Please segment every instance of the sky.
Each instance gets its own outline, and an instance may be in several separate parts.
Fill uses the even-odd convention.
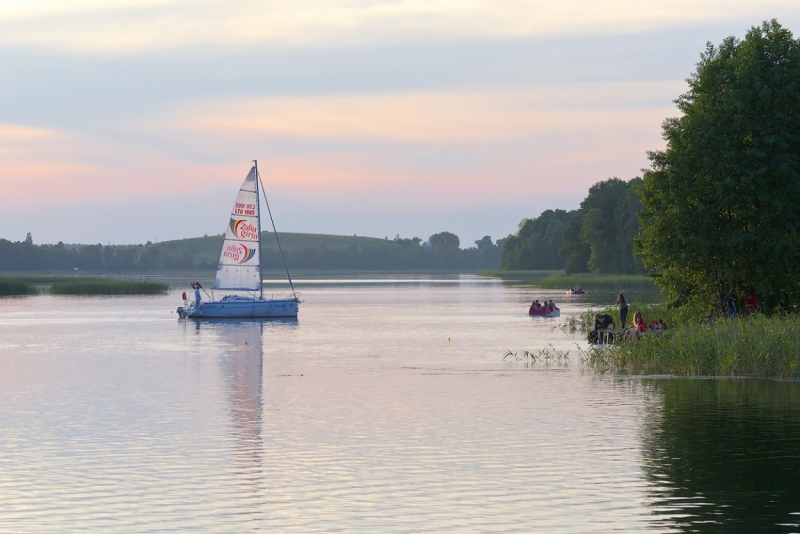
[[[745,1],[564,0],[560,1],[325,1],[308,2],[139,0],[4,0],[0,5],[0,237],[18,242],[30,231],[35,243],[138,243],[222,233],[239,185],[257,158],[279,231],[424,238],[441,231],[455,232],[465,247],[487,234],[496,240],[516,231],[520,220],[538,216],[544,209],[576,209],[592,184],[613,176],[630,180],[648,165],[647,151],[664,147],[659,127],[665,118],[679,115],[674,105],[708,40],[716,44],[731,34],[742,38],[749,27],[773,18],[800,34],[800,2],[777,0]]]

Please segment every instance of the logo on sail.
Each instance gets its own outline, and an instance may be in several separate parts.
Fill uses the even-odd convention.
[[[247,239],[258,240],[258,229],[255,225],[243,219],[230,219],[230,228],[235,236],[240,239]]]
[[[248,247],[240,243],[226,245],[225,249],[222,257],[229,258],[235,262],[241,264],[246,262],[253,258],[256,252],[256,248]]]

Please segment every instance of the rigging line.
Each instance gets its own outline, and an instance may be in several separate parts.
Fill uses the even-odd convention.
[[[257,178],[261,187],[262,196],[263,195],[273,229],[279,249],[280,253],[291,289],[294,297],[296,298],[296,294],[290,274],[285,259],[284,253],[283,253],[279,238],[271,212],[263,183],[260,176],[260,173],[257,172]]]
[[[256,206],[257,210],[257,227],[259,272],[259,298],[263,300],[263,249],[261,241],[261,215],[259,191],[259,185],[257,160],[253,160],[256,180],[255,181]]]

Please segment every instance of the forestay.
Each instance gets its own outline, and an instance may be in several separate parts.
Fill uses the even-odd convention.
[[[260,252],[260,227],[258,186],[255,165],[250,171],[240,190],[233,207],[227,228],[213,288],[227,290],[258,291],[261,287]]]

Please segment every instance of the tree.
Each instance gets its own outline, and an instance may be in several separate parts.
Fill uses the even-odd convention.
[[[641,208],[635,189],[643,183],[638,177],[626,182],[617,178],[611,178],[592,186],[577,213],[565,230],[562,239],[564,245],[560,253],[566,260],[565,269],[568,274],[585,272],[634,274],[644,272],[641,262],[634,257],[632,239],[637,233],[639,228],[636,214]]]
[[[480,239],[474,242],[477,248],[480,253],[487,253],[491,251],[495,246],[490,236],[487,235]]]
[[[434,249],[445,250],[457,250],[461,244],[458,236],[450,232],[445,231],[430,236],[428,241]]]
[[[746,292],[754,291],[767,309],[793,306],[800,297],[800,111],[800,43],[774,20],[750,29],[743,41],[729,36],[718,48],[708,43],[695,72],[687,81],[690,89],[675,101],[683,116],[665,120],[662,127],[666,150],[648,152],[651,166],[645,173],[641,199],[644,209],[639,214],[642,230],[635,243],[645,262],[658,276],[658,283],[668,291],[673,303],[720,304],[732,291],[741,299]]]
[[[535,219],[524,219],[520,222],[517,234],[511,235],[506,239],[502,249],[501,260],[501,268],[508,269],[534,270],[541,269],[564,269],[564,259],[558,256],[559,251],[562,247],[562,235],[570,221],[577,215],[576,211],[558,210],[545,210]]]

